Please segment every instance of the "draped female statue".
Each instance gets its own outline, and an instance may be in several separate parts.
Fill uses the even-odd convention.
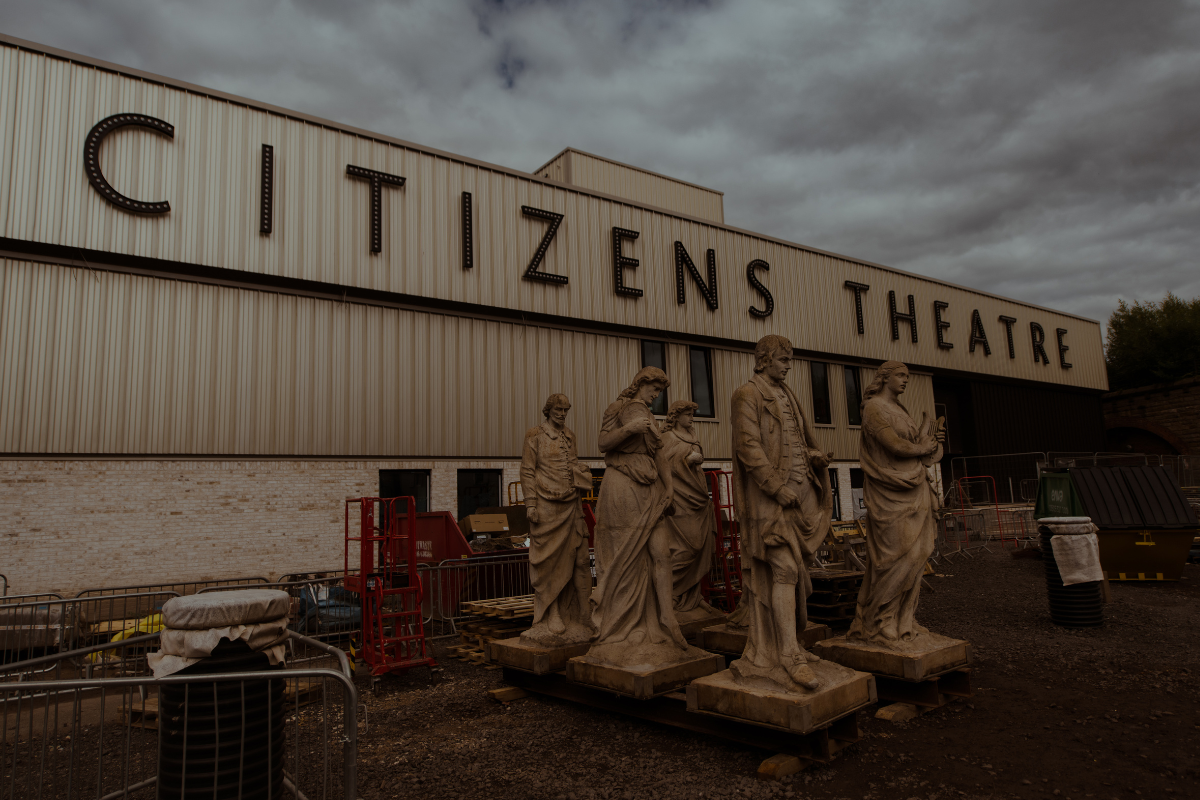
[[[664,462],[662,437],[649,406],[670,382],[664,372],[654,366],[639,370],[632,382],[604,412],[598,444],[605,457],[606,470],[598,503],[595,538],[598,584],[592,596],[600,632],[587,655],[587,660],[621,666],[652,663],[666,663],[683,658],[689,649],[674,616],[672,598],[673,587],[668,526],[664,518],[673,513],[671,472]]]
[[[673,595],[676,618],[680,623],[722,617],[721,613],[704,601],[701,591],[701,582],[711,569],[715,537],[715,522],[713,505],[708,493],[708,487],[702,467],[704,455],[693,426],[694,413],[699,405],[690,401],[683,400],[672,403],[662,430],[662,455],[671,472],[675,515],[665,518],[670,533],[669,546],[673,580]]]
[[[863,396],[860,459],[864,481],[863,492],[867,515],[867,570],[859,595],[856,617],[846,637],[849,642],[859,641],[901,650],[928,631],[915,620],[922,574],[935,545],[936,529],[934,514],[940,503],[927,468],[941,459],[945,435],[940,422],[934,423],[925,414],[919,426],[900,402],[910,377],[905,364],[891,360],[881,366]]]

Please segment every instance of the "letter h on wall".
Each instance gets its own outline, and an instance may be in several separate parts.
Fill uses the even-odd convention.
[[[908,295],[908,313],[902,313],[897,310],[896,301],[896,295],[894,290],[889,290],[888,300],[892,333],[892,340],[900,339],[898,322],[902,320],[909,323],[911,332],[911,342],[918,343],[918,334],[916,320],[914,295]]]

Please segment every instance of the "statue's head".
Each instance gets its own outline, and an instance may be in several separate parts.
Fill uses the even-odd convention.
[[[772,334],[762,337],[755,346],[755,373],[762,373],[767,367],[769,363],[781,353],[791,356],[793,352],[792,343],[786,337]]]
[[[564,423],[567,412],[569,412],[571,405],[566,395],[559,393],[554,393],[549,396],[546,401],[542,410],[543,416],[560,424]]]
[[[620,394],[622,398],[632,398],[640,395],[647,395],[643,399],[650,403],[662,391],[670,385],[670,381],[662,369],[653,366],[649,366],[641,369],[634,377],[629,387]],[[653,397],[649,397],[652,393]]]
[[[887,361],[879,366],[873,379],[863,393],[863,405],[868,400],[882,393],[894,376],[897,380],[897,384],[892,387],[894,395],[902,394],[907,384],[908,368],[903,362],[895,361]]]
[[[698,404],[694,402],[686,400],[678,400],[671,404],[668,410],[662,430],[665,432],[674,429],[680,417],[693,414],[698,408]]]

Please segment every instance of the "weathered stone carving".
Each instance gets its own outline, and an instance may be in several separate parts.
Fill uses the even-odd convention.
[[[936,529],[934,514],[940,503],[926,468],[941,460],[945,434],[940,420],[935,423],[923,413],[921,425],[916,424],[899,399],[910,379],[906,365],[891,360],[880,367],[871,385],[864,392],[860,457],[864,481],[864,501],[867,511],[867,570],[859,596],[856,617],[846,637],[848,643],[863,642],[898,650],[927,649],[929,632],[915,620],[922,574],[935,543]]]
[[[832,496],[827,469],[830,457],[813,447],[816,441],[795,394],[784,382],[791,367],[792,344],[782,336],[770,335],[757,342],[755,376],[735,392],[732,403],[734,499],[741,530],[743,564],[750,563],[750,581],[743,584],[742,608],[749,635],[743,657],[730,666],[734,677],[747,684],[764,679],[788,691],[818,688],[821,682],[809,663],[820,660],[803,649],[797,633],[807,627],[806,599],[812,588],[806,568],[831,527]]]
[[[703,451],[693,428],[694,411],[699,407],[694,402],[681,400],[672,404],[662,429],[662,455],[671,472],[674,514],[666,518],[670,536],[669,544],[673,582],[674,611],[680,625],[694,620],[705,620],[724,616],[702,598],[701,582],[711,568],[715,537],[715,518],[706,480],[701,465],[704,460]]]
[[[586,661],[625,667],[666,664],[704,653],[688,646],[673,613],[670,534],[665,517],[674,513],[670,468],[664,463],[662,435],[648,405],[670,384],[663,370],[648,366],[637,373],[633,381],[604,412],[598,444],[607,466],[598,505],[595,537],[598,583],[593,595],[599,629],[598,637],[586,656]]]
[[[543,407],[544,422],[526,432],[520,473],[530,530],[530,573],[535,595],[533,626],[520,636],[523,642],[544,647],[558,647],[586,642],[594,635],[589,600],[591,584],[588,550],[588,536],[580,498],[591,486],[591,473],[578,460],[575,435],[564,423],[571,404],[564,394],[551,394]]]

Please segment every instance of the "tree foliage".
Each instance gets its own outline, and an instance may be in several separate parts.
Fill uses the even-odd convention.
[[[1200,296],[1189,301],[1169,293],[1160,303],[1134,301],[1131,306],[1122,299],[1108,321],[1106,362],[1111,391],[1173,381],[1200,374]]]

